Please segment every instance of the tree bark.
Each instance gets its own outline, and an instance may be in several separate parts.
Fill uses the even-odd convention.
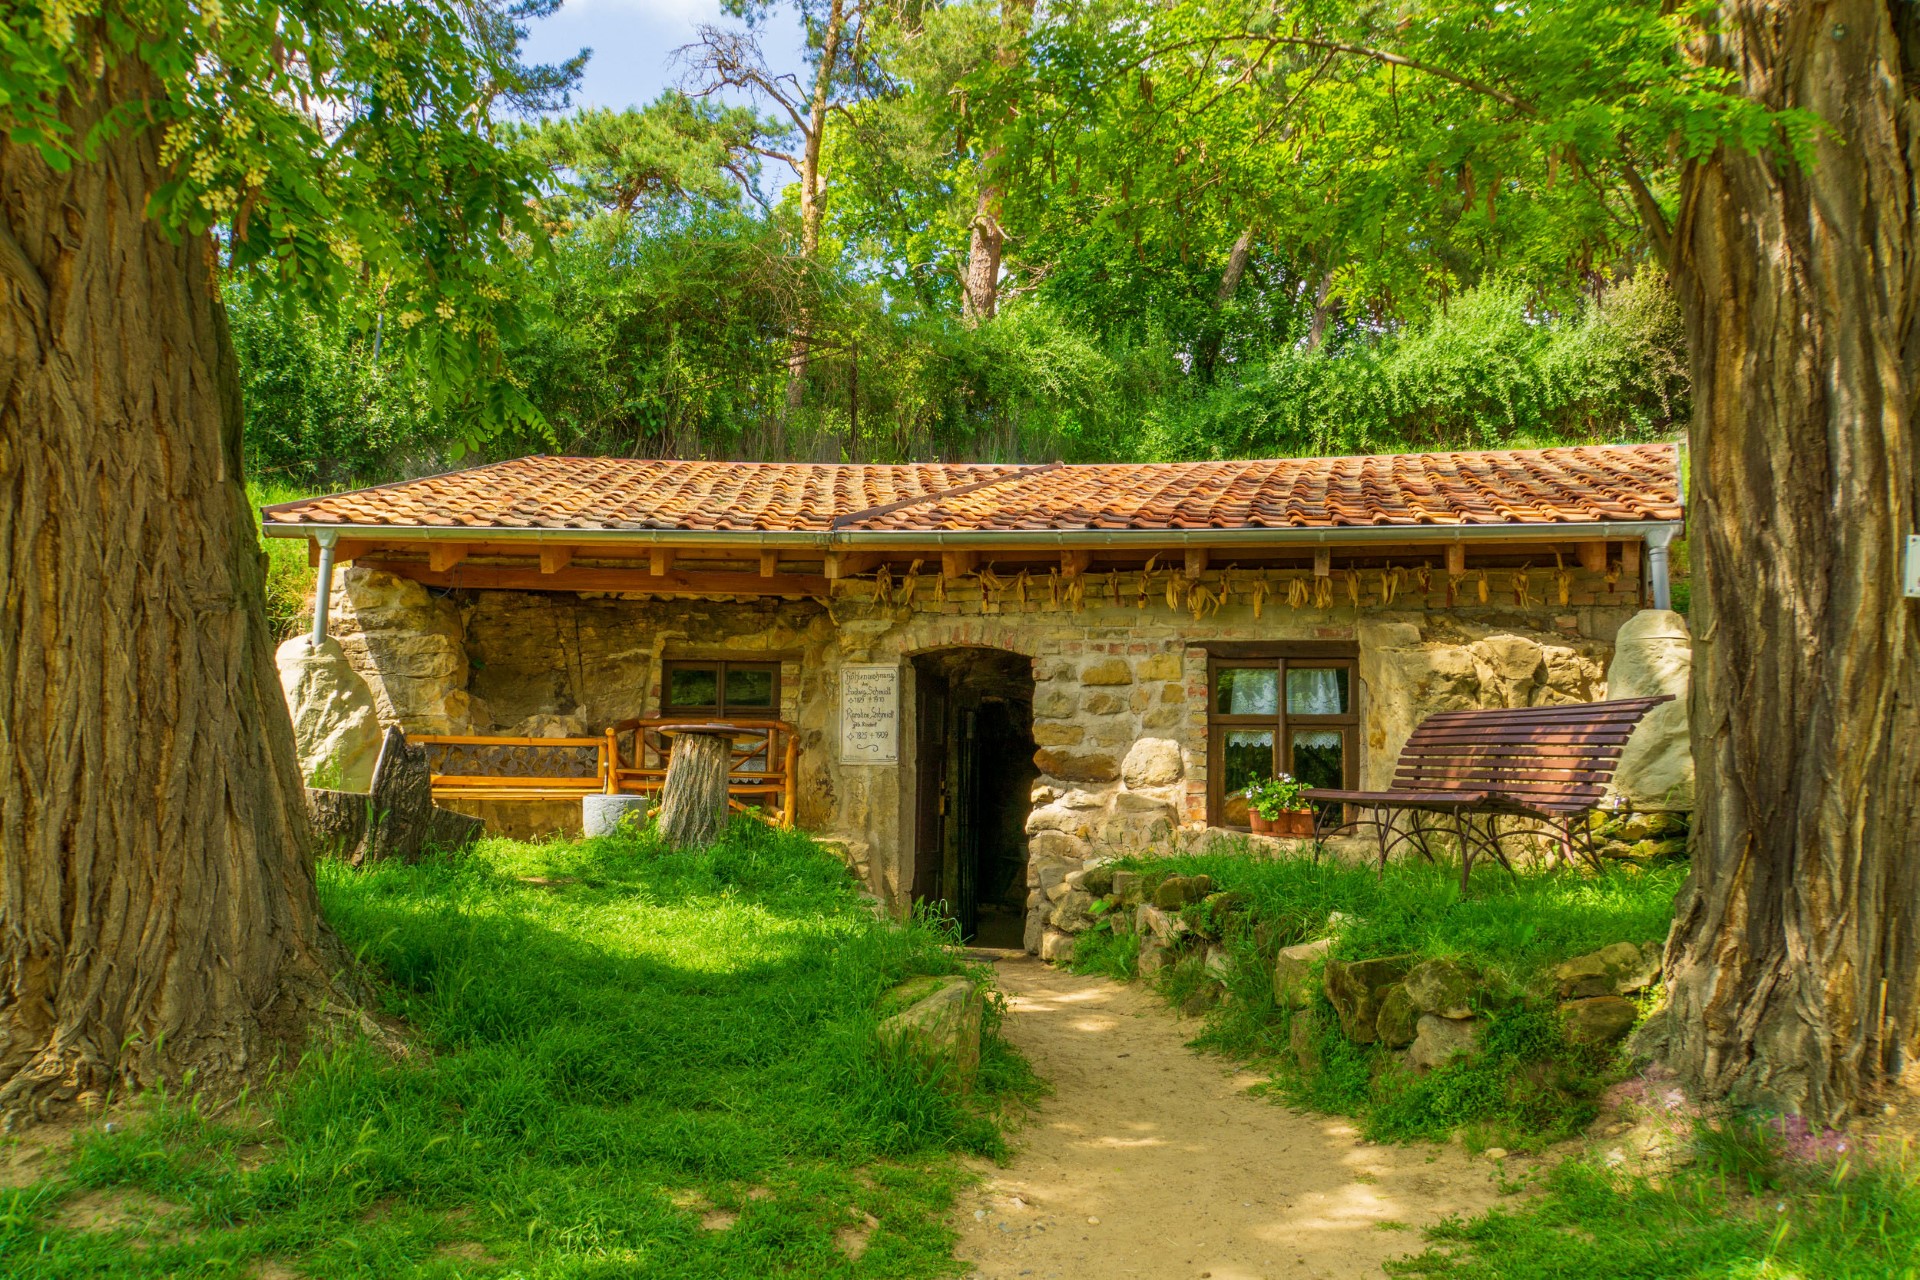
[[[732,753],[732,736],[722,733],[683,732],[676,735],[663,788],[658,830],[668,845],[675,848],[694,848],[714,843],[726,825],[728,809],[728,782]]]
[[[1770,107],[1810,109],[1831,126],[1810,166],[1727,149],[1684,174],[1674,271],[1686,311],[1696,399],[1691,466],[1696,672],[1691,712],[1700,785],[1692,876],[1681,896],[1666,958],[1670,1003],[1660,1035],[1667,1058],[1711,1096],[1790,1110],[1830,1123],[1849,1113],[1920,1047],[1920,857],[1920,634],[1913,602],[1901,599],[1900,549],[1920,510],[1915,409],[1920,367],[1920,118],[1912,92],[1920,57],[1912,13],[1881,2],[1772,4],[1746,0],[1725,5],[1703,56],[1734,73],[1743,92]]]
[[[1006,235],[1002,221],[1005,197],[1010,181],[1006,146],[1003,136],[990,139],[981,157],[975,213],[970,223],[969,255],[963,287],[963,320],[972,327],[992,319],[997,315],[998,287]],[[1033,13],[1032,0],[1002,0],[1002,34],[993,58],[1003,74],[1019,64]],[[1015,105],[1010,101],[993,125],[996,135],[1003,134],[1015,117]]]
[[[1235,296],[1250,260],[1256,232],[1254,225],[1248,225],[1239,235],[1231,248],[1216,295],[1216,302],[1206,330],[1201,340],[1197,363],[1203,381],[1211,382],[1223,340],[1224,321],[1222,313]]]
[[[172,1082],[222,1089],[250,1078],[299,1032],[309,1011],[332,992],[327,974],[336,949],[319,922],[302,787],[264,610],[264,567],[242,481],[239,390],[208,237],[171,237],[145,218],[145,201],[161,180],[156,131],[123,128],[63,174],[0,135],[0,638],[0,755],[9,771],[0,793],[0,1113],[11,1121],[96,1102],[108,1088]],[[132,61],[108,71],[89,98],[62,111],[78,141],[110,110],[157,94],[145,68]]]

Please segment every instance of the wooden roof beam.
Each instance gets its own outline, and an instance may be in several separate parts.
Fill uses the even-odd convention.
[[[1069,580],[1078,578],[1087,571],[1090,566],[1092,558],[1091,552],[1082,550],[1070,550],[1061,552],[1061,575]]]
[[[434,542],[428,544],[428,563],[430,570],[436,573],[444,573],[451,570],[468,556],[471,547],[466,543]]]
[[[1209,553],[1205,547],[1186,547],[1184,551],[1184,564],[1183,577],[1189,581],[1198,580],[1206,570],[1209,562]]]
[[[540,549],[540,556],[539,560],[541,573],[549,575],[560,573],[570,565],[577,549],[569,546],[559,546],[543,545]]]
[[[1445,567],[1448,574],[1456,576],[1463,575],[1466,571],[1466,548],[1464,542],[1455,542],[1447,545],[1445,549]]]
[[[977,571],[978,553],[974,551],[962,550],[941,551],[941,571],[944,578],[955,580],[969,575]]]
[[[1579,563],[1585,571],[1595,574],[1603,574],[1606,569],[1608,557],[1608,543],[1602,539],[1578,542],[1575,547]]]
[[[825,576],[829,581],[853,577],[877,568],[885,558],[882,554],[839,551],[829,551],[825,560]]]

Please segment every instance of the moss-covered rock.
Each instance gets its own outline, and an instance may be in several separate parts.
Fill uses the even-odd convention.
[[[1407,983],[1403,982],[1388,989],[1375,1023],[1378,1042],[1393,1048],[1404,1048],[1415,1040],[1420,1012],[1410,995]]]
[[[1417,964],[1405,978],[1406,994],[1411,1005],[1417,1012],[1450,1018],[1466,1018],[1473,1014],[1473,998],[1480,976],[1467,965],[1452,959],[1436,958]]]
[[[1413,965],[1415,957],[1405,954],[1347,962],[1328,959],[1323,976],[1324,990],[1338,1017],[1343,1035],[1357,1043],[1373,1043],[1377,1038],[1377,1019],[1388,992],[1403,980]]]

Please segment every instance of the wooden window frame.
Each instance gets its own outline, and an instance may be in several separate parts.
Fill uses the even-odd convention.
[[[660,694],[662,716],[709,714],[719,718],[735,716],[746,719],[771,720],[781,718],[781,662],[761,660],[741,661],[717,659],[672,659],[662,663]],[[772,677],[771,702],[764,707],[729,708],[725,702],[726,675],[735,668],[768,671]],[[672,679],[674,672],[689,669],[714,671],[717,703],[711,705],[685,706],[671,702]]]
[[[1295,645],[1238,645],[1210,652],[1205,696],[1208,755],[1207,820],[1212,825],[1247,831],[1246,824],[1225,822],[1225,732],[1245,728],[1273,730],[1276,760],[1281,759],[1294,730],[1331,727],[1342,731],[1343,789],[1355,789],[1359,771],[1361,700],[1357,645],[1307,642]],[[1348,712],[1341,715],[1288,715],[1286,699],[1286,676],[1289,665],[1314,669],[1335,667],[1348,669]],[[1217,710],[1219,673],[1224,669],[1275,669],[1278,686],[1278,708],[1270,715],[1226,715]]]

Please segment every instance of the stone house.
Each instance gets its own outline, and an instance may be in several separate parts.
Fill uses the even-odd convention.
[[[318,620],[367,684],[380,721],[427,734],[592,735],[629,716],[775,717],[797,727],[796,822],[834,844],[885,902],[942,901],[982,940],[1040,947],[1065,875],[1092,859],[1150,847],[1182,848],[1247,822],[1240,786],[1281,769],[1323,786],[1381,786],[1412,726],[1433,710],[1601,699],[1615,632],[1641,608],[1667,606],[1666,552],[1684,517],[1677,451],[1671,444],[1320,459],[1082,466],[761,464],[536,457],[265,509],[266,535],[307,539],[332,586]],[[468,806],[507,830],[563,829],[579,822],[579,805],[505,801]]]

